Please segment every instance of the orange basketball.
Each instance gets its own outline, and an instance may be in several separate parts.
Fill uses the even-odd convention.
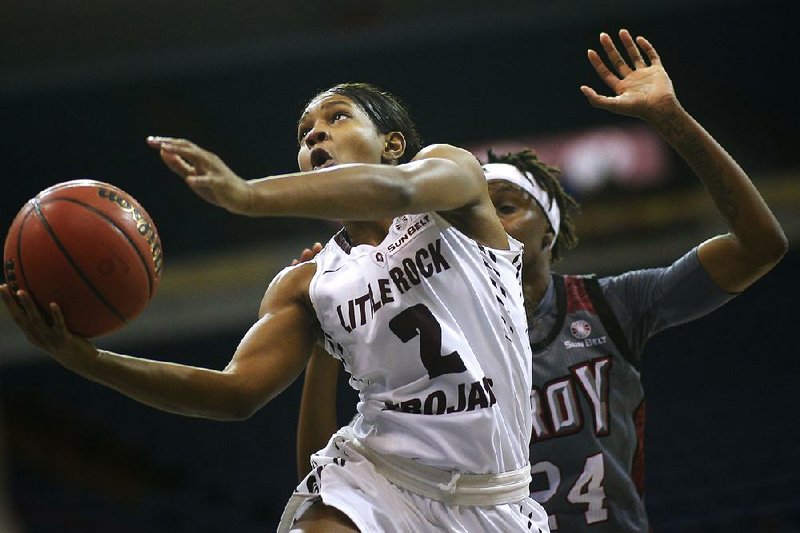
[[[144,310],[157,290],[163,263],[161,242],[155,225],[149,215],[133,197],[115,186],[98,181],[82,179],[61,183],[44,190],[25,204],[13,221],[4,245],[4,273],[6,282],[12,291],[23,289],[28,292],[41,311],[46,311],[50,302],[58,302],[70,331],[83,337],[95,337],[120,329]]]

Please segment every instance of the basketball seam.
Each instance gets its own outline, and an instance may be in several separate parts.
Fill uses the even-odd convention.
[[[45,309],[39,301],[33,289],[27,281],[25,274],[24,263],[22,259],[22,241],[24,226],[28,219],[33,213],[33,211],[28,211],[23,218],[20,224],[17,236],[17,260],[20,277],[25,280],[24,284],[27,288],[27,291],[34,303],[40,310]],[[16,293],[14,296],[17,299]]]
[[[148,283],[148,293],[151,299],[154,291],[152,276],[151,277],[147,259],[142,254],[134,239],[129,236],[125,230],[121,227],[110,217],[90,204],[71,198],[51,198],[44,203],[49,203],[59,201],[66,201],[83,207],[101,217],[123,235],[140,260],[145,271]],[[151,223],[153,227],[155,226]]]
[[[33,207],[43,226],[51,237],[54,243],[62,253],[67,261],[78,275],[101,302],[116,316],[124,323],[128,323],[126,319],[103,295],[91,282],[83,271],[79,267],[62,243],[58,238],[45,217],[41,210],[39,199],[34,199]]]

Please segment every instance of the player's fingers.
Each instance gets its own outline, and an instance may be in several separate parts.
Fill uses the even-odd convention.
[[[318,242],[317,242],[310,248],[308,256],[308,260],[312,259],[318,254],[319,254],[322,249],[322,244]]]
[[[161,136],[149,136],[145,139],[148,146],[157,150],[161,150],[167,147],[172,147],[173,151],[180,148],[187,149],[187,150],[196,145],[190,141],[178,138]]]
[[[182,139],[170,139],[161,143],[161,151],[176,154],[193,166],[201,171],[212,165],[216,158],[214,154],[198,146],[190,141]]]
[[[613,66],[618,74],[624,77],[633,70],[630,67],[622,57],[612,39],[607,33],[604,32],[600,34],[600,42],[610,62]]]
[[[155,149],[160,150],[161,145],[164,141],[163,142],[164,137],[154,136],[146,136],[146,142],[148,146]]]
[[[54,302],[49,305],[50,312],[53,323],[53,327],[56,332],[62,335],[70,334],[66,326],[64,318],[59,306]]]
[[[316,241],[311,248],[307,248],[303,251],[302,258],[303,261],[307,261],[314,258],[322,249],[322,244]]]
[[[161,137],[153,136],[150,136],[146,137],[146,142],[148,146],[154,149],[159,150],[160,150],[161,142]]]
[[[186,161],[179,155],[174,153],[161,150],[160,153],[161,158],[169,169],[178,175],[185,178],[185,177],[197,174],[197,169]]]
[[[177,146],[181,146],[185,147],[196,146],[194,143],[186,139],[172,137],[166,136],[147,136],[146,142],[151,146],[155,148],[159,148],[165,144],[169,144]]]
[[[597,97],[597,94],[595,90],[587,86],[583,85],[579,87],[581,91],[586,97],[590,103]]]
[[[604,109],[608,108],[611,103],[613,103],[613,99],[605,96],[600,95],[593,89],[584,85],[580,87],[581,92],[585,95],[590,104],[594,107]]]
[[[24,311],[23,324],[30,335],[31,331],[34,331],[49,327],[46,317],[43,317],[37,306],[29,294],[25,291],[21,290],[17,292],[17,296]]]
[[[297,264],[304,262],[310,259],[313,255],[310,249],[309,248],[305,248],[301,253],[299,257],[296,260]]]
[[[619,81],[619,78],[607,67],[602,59],[596,51],[589,49],[587,52],[587,56],[591,64],[598,75],[610,88],[614,89]]]
[[[12,294],[10,288],[6,285],[2,285],[0,288],[0,297],[14,320],[20,325],[20,320],[25,319],[25,312],[20,303]]]
[[[191,188],[198,192],[202,191],[213,192],[218,188],[214,186],[219,183],[220,179],[207,175],[185,175],[186,182]]]
[[[633,64],[634,68],[643,68],[647,66],[642,56],[638,47],[634,41],[630,33],[625,29],[620,29],[619,35],[628,56]]]
[[[0,296],[3,300],[6,303],[7,299],[11,298],[11,295],[10,290],[7,284],[0,284]]]
[[[636,42],[646,54],[651,64],[656,65],[660,65],[661,63],[660,57],[656,51],[654,47],[644,36],[639,36],[636,38]]]
[[[23,290],[19,290],[17,293],[17,297],[22,307],[25,311],[28,317],[32,319],[41,318],[40,313],[38,308],[31,297],[27,292]]]

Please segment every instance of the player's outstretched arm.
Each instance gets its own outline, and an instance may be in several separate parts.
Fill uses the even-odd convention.
[[[236,420],[248,417],[289,385],[304,368],[311,346],[313,315],[309,312],[301,298],[303,283],[306,289],[311,272],[299,272],[300,268],[273,283],[264,298],[259,321],[253,325],[241,342],[228,366],[220,371],[156,360],[145,359],[99,350],[86,340],[70,333],[67,329],[58,306],[54,303],[49,305],[50,321],[43,317],[30,297],[21,290],[17,295],[21,303],[17,304],[6,285],[0,286],[0,295],[14,320],[31,342],[65,367],[87,379],[109,387],[135,400],[158,409],[187,416],[226,420]]]
[[[373,220],[411,213],[454,210],[485,201],[489,202],[481,167],[476,158],[467,151],[447,145],[435,145],[425,148],[409,163],[397,165],[351,163],[310,171],[285,174],[247,181],[238,176],[216,155],[187,140],[162,137],[149,137],[148,144],[158,151],[166,165],[177,174],[202,198],[235,213],[253,216],[297,216],[338,220]]]
[[[715,237],[702,244],[699,249],[699,259],[714,281],[723,289],[730,292],[740,292],[769,271],[786,252],[788,245],[784,232],[752,182],[736,162],[697,121],[686,112],[678,101],[672,84],[653,45],[643,37],[633,38],[627,30],[620,30],[619,35],[627,57],[623,57],[609,35],[601,32],[600,39],[609,67],[595,50],[588,50],[589,61],[605,84],[614,92],[614,96],[602,96],[588,86],[580,87],[592,106],[620,114],[636,117],[649,122],[681,156],[701,180],[730,229],[728,234]]]

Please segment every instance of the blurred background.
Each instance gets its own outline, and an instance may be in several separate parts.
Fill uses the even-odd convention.
[[[800,531],[800,468],[796,400],[800,374],[797,312],[800,222],[800,154],[796,26],[800,13],[796,2],[772,0],[569,0],[445,1],[311,0],[301,2],[194,0],[86,0],[75,2],[35,0],[0,4],[0,230],[4,233],[25,201],[47,186],[76,177],[112,182],[136,197],[156,220],[166,254],[161,288],[148,309],[123,331],[96,340],[104,348],[222,369],[255,315],[266,284],[307,245],[328,239],[337,226],[320,220],[239,218],[202,202],[165,168],[143,140],[153,134],[186,137],[216,152],[240,175],[250,178],[296,170],[295,124],[305,102],[319,90],[341,81],[370,81],[398,95],[409,106],[427,143],[444,142],[467,147],[482,159],[488,146],[500,152],[533,146],[547,162],[564,169],[564,185],[584,206],[577,225],[581,243],[556,268],[559,272],[608,274],[667,264],[725,227],[693,174],[645,124],[589,107],[578,88],[583,83],[605,91],[585,57],[602,30],[614,35],[621,26],[648,37],[660,53],[683,104],[745,168],[779,218],[793,248],[773,271],[724,308],[696,322],[658,334],[647,346],[643,377],[648,401],[646,501],[655,531]],[[301,380],[247,422],[222,423],[182,418],[153,410],[72,375],[30,348],[3,309],[0,313],[0,511],[0,531],[49,532],[236,532],[272,530],[295,483],[295,432]],[[354,397],[343,381],[339,412],[344,423],[353,411]]]

